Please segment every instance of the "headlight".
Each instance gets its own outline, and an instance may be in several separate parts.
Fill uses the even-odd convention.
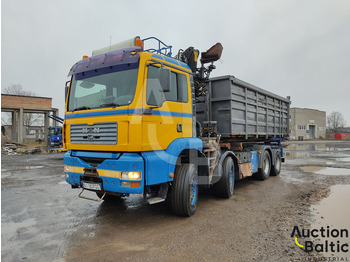
[[[141,172],[137,171],[123,171],[121,175],[121,179],[124,180],[140,180],[141,178]]]

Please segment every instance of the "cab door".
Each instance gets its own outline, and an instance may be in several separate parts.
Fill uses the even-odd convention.
[[[143,132],[143,146],[145,151],[152,150],[165,150],[172,141],[179,138],[188,137],[192,137],[192,114],[189,83],[189,75],[179,70],[173,68],[163,67],[170,70],[170,86],[169,90],[165,90],[162,88],[160,76],[160,68],[157,63],[156,65],[149,65],[146,70],[147,72],[145,82],[146,87],[144,97]]]

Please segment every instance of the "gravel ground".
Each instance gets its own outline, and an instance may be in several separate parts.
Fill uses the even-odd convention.
[[[229,199],[221,199],[209,192],[201,192],[197,211],[191,218],[181,218],[173,215],[167,203],[162,203],[150,206],[139,197],[135,196],[112,203],[88,201],[77,197],[80,191],[71,189],[64,181],[63,171],[62,154],[14,156],[2,156],[1,175],[2,256],[3,261],[313,261],[321,258],[322,254],[304,252],[301,248],[297,247],[291,234],[294,226],[308,228],[317,218],[310,208],[321,199],[328,196],[332,185],[350,184],[350,141],[285,142],[286,161],[283,165],[280,176],[272,177],[265,181],[258,181],[252,178],[245,179],[236,183],[234,196]],[[319,170],[327,170],[326,174],[319,174]],[[335,175],[340,169],[344,174]]]

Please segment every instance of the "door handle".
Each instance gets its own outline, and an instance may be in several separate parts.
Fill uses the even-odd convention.
[[[177,132],[182,132],[182,123],[178,123],[177,126]]]

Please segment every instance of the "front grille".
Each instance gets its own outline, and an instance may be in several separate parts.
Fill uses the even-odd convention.
[[[84,124],[75,124],[70,126],[70,136],[72,144],[104,144],[113,145],[117,144],[117,123],[97,123],[92,125]]]

